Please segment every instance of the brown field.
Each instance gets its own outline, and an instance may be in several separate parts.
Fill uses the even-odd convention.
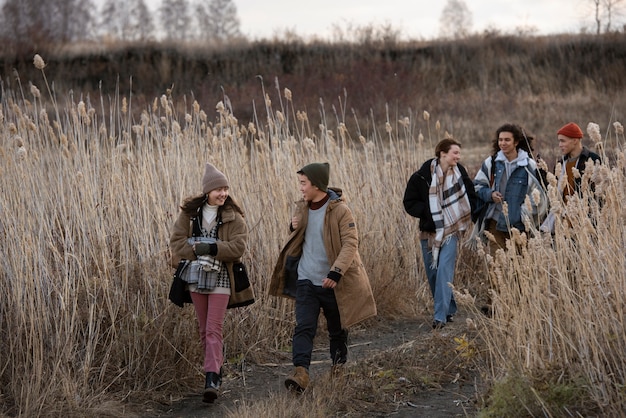
[[[295,171],[309,161],[328,161],[331,165],[331,185],[343,188],[359,225],[362,255],[369,273],[382,320],[427,315],[432,304],[422,272],[416,221],[404,213],[401,200],[408,177],[430,155],[437,140],[449,131],[464,142],[464,163],[473,175],[488,151],[488,141],[499,123],[519,122],[538,138],[536,149],[554,167],[556,129],[568,121],[599,123],[603,136],[598,142],[585,141],[604,157],[604,163],[587,173],[596,186],[566,208],[552,195],[553,209],[566,212],[577,228],[559,223],[556,239],[539,236],[516,238],[524,250],[501,252],[492,261],[481,252],[461,251],[456,282],[461,309],[475,322],[446,337],[429,333],[421,343],[442,355],[432,358],[428,373],[416,351],[393,349],[350,366],[351,383],[343,388],[351,402],[335,395],[334,385],[320,385],[299,403],[278,393],[260,402],[240,404],[231,416],[270,416],[279,408],[287,416],[368,415],[364,406],[384,403],[388,369],[435,386],[450,377],[431,370],[472,370],[459,379],[478,377],[486,384],[476,402],[482,416],[618,416],[625,413],[626,343],[624,304],[626,269],[624,261],[626,167],[624,131],[613,123],[624,120],[625,37],[619,35],[602,37],[472,39],[455,43],[349,47],[277,45],[224,52],[208,61],[205,51],[175,51],[175,57],[149,64],[160,55],[147,48],[137,63],[115,58],[125,54],[115,49],[97,66],[98,54],[69,59],[70,53],[58,50],[42,71],[16,57],[4,57],[0,128],[0,228],[2,232],[0,283],[0,416],[134,416],[146,402],[166,404],[197,388],[202,376],[194,313],[191,308],[177,309],[166,298],[172,272],[168,263],[168,232],[183,198],[199,190],[204,161],[213,162],[229,176],[232,195],[242,203],[250,231],[249,250],[245,257],[255,287],[257,303],[229,313],[225,327],[229,364],[264,364],[285,358],[294,322],[291,302],[267,297],[268,278],[286,233],[292,202],[298,197]],[[481,316],[478,309],[493,286],[494,317]],[[117,85],[112,62],[124,69]],[[224,66],[222,72],[209,72],[207,64]],[[374,329],[375,320],[359,331]],[[229,100],[217,88],[222,84]]]

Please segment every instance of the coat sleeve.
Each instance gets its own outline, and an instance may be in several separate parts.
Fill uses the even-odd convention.
[[[491,195],[493,191],[490,185],[491,158],[488,158],[482,163],[481,168],[477,173],[473,182],[478,199],[479,199],[486,203],[492,203],[493,201]]]
[[[236,212],[234,220],[223,226],[225,232],[223,238],[217,241],[217,254],[215,255],[215,259],[226,262],[236,262],[242,257],[245,251],[248,237],[248,231],[247,226],[242,216]]]
[[[406,212],[410,215],[417,218],[425,218],[429,211],[429,206],[426,180],[423,178],[416,172],[410,178],[406,187],[403,200],[403,204]],[[423,193],[425,189],[427,193]]]
[[[190,222],[190,217],[181,211],[172,229],[170,239],[171,261],[172,267],[176,267],[181,259],[194,260],[197,258],[193,250],[193,247],[186,242],[189,236]]]
[[[478,206],[478,197],[474,185],[465,168],[459,165],[460,170],[461,172],[462,178],[471,207],[471,213],[473,214],[476,210]]]
[[[344,203],[333,210],[339,211],[336,225],[331,225],[331,231],[330,235],[333,248],[331,252],[337,256],[332,263],[328,277],[336,281],[345,274],[345,273],[351,266],[357,253],[358,247],[358,232],[352,212]],[[334,227],[338,227],[338,234],[331,232]],[[339,242],[333,242],[333,237],[339,237]]]

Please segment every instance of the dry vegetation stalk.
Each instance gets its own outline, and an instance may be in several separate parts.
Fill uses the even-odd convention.
[[[286,236],[293,202],[299,198],[296,171],[311,161],[329,161],[331,168],[331,185],[342,188],[358,222],[361,249],[381,315],[411,315],[432,305],[421,265],[416,221],[405,214],[401,202],[407,179],[431,154],[432,146],[442,134],[439,120],[431,127],[430,115],[401,117],[396,123],[388,115],[384,132],[351,133],[346,129],[345,110],[324,116],[336,121],[311,127],[305,112],[295,111],[290,90],[275,111],[268,96],[248,126],[241,125],[224,103],[219,102],[211,118],[196,102],[177,104],[168,93],[155,100],[136,121],[131,115],[132,98],[102,95],[98,105],[70,97],[64,109],[43,100],[36,89],[31,102],[21,96],[4,95],[0,108],[0,227],[2,231],[0,291],[4,298],[0,307],[0,396],[5,414],[31,416],[54,416],[77,413],[120,416],[123,401],[158,397],[195,388],[202,381],[201,354],[193,308],[178,309],[167,300],[172,271],[169,265],[168,234],[183,198],[200,191],[201,169],[208,160],[229,176],[232,195],[243,204],[250,232],[249,247],[245,257],[257,296],[255,305],[229,312],[225,326],[226,355],[230,362],[264,361],[275,352],[288,350],[294,323],[292,302],[267,297],[267,287],[273,264]],[[625,343],[623,298],[626,282],[624,260],[624,156],[620,153],[614,170],[605,165],[592,169],[602,207],[586,194],[565,208],[577,229],[559,223],[557,238],[532,237],[519,255],[512,249],[500,254],[490,273],[499,290],[495,299],[495,318],[481,321],[494,379],[513,367],[529,372],[549,368],[583,379],[593,400],[608,411],[624,403]],[[329,408],[334,400],[326,393],[301,400],[299,410],[316,410],[323,398]],[[482,270],[460,267],[458,288],[477,278]],[[238,416],[266,415],[260,403]],[[273,412],[286,400],[280,397],[266,408]],[[47,113],[62,115],[51,121]],[[471,295],[458,299],[473,302]]]
[[[513,230],[513,237],[506,251],[499,250],[489,269],[491,278],[495,285],[493,319],[484,319],[486,346],[492,363],[491,378],[497,380],[514,371],[535,379],[539,377],[545,381],[532,383],[535,389],[546,382],[574,384],[585,393],[578,401],[580,407],[589,400],[600,410],[614,416],[623,415],[625,402],[626,364],[623,354],[626,349],[624,298],[626,294],[626,269],[624,254],[626,231],[626,210],[624,204],[626,186],[623,138],[611,169],[606,158],[602,165],[588,166],[582,181],[584,191],[581,197],[571,196],[566,206],[558,197],[553,176],[550,191],[552,209],[558,213],[555,236],[537,235],[529,239]],[[563,414],[564,410],[555,409],[554,404],[544,404],[546,394],[540,388],[535,395],[539,398],[534,405],[523,405],[536,414]],[[595,181],[595,193],[590,184]]]
[[[294,322],[292,302],[267,297],[268,278],[280,248],[286,236],[293,202],[299,198],[296,171],[311,161],[329,161],[331,166],[331,185],[342,188],[359,222],[362,250],[382,314],[414,312],[415,280],[418,269],[415,244],[416,224],[407,219],[400,204],[406,179],[424,158],[415,123],[389,135],[389,148],[362,137],[355,141],[343,127],[334,131],[323,125],[314,134],[305,126],[306,114],[298,111],[300,126],[295,136],[284,115],[296,112],[274,110],[268,102],[258,125],[242,126],[222,103],[218,104],[213,122],[195,102],[180,112],[169,95],[162,96],[135,122],[129,117],[131,98],[101,99],[98,110],[88,101],[68,102],[66,109],[51,108],[38,96],[31,102],[9,95],[2,104],[0,132],[1,173],[0,224],[3,234],[0,287],[3,297],[0,326],[4,346],[0,356],[0,387],[5,413],[31,416],[60,414],[86,410],[102,414],[98,407],[110,398],[119,401],[153,395],[157,389],[171,392],[198,385],[202,375],[195,317],[191,307],[180,310],[166,299],[172,273],[168,261],[169,231],[183,198],[200,190],[201,170],[206,160],[218,165],[230,178],[232,195],[242,203],[250,231],[249,250],[245,255],[258,299],[253,306],[229,312],[225,326],[227,354],[230,361],[261,361],[273,352],[289,348]],[[46,113],[51,110],[66,116],[51,123]],[[109,405],[107,412],[114,416],[120,411]]]

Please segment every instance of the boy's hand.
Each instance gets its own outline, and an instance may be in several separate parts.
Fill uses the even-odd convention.
[[[328,278],[324,278],[322,282],[322,286],[323,288],[327,288],[334,289],[336,286],[337,284],[338,283],[333,280]]]

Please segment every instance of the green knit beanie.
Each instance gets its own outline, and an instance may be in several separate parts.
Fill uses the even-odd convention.
[[[312,163],[305,166],[300,170],[296,173],[306,175],[313,185],[317,187],[322,191],[327,192],[329,180],[329,163]]]

